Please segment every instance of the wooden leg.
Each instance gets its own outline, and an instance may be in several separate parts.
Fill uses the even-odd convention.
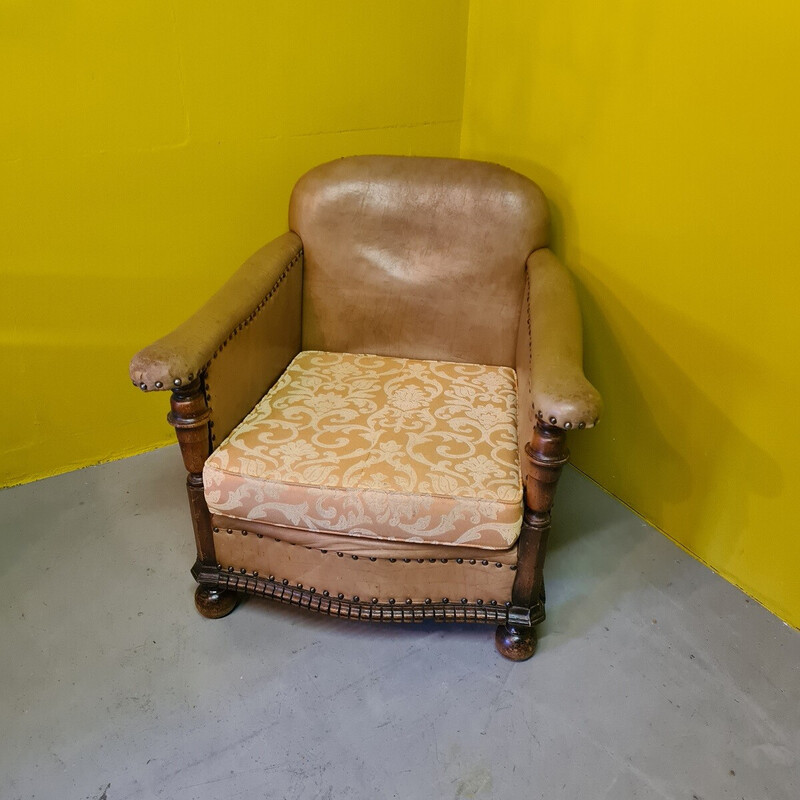
[[[196,544],[197,559],[192,572],[200,582],[204,568],[215,572],[217,566],[210,513],[205,500],[202,470],[211,449],[209,423],[210,415],[203,390],[202,380],[199,376],[186,385],[173,389],[168,420],[175,429],[187,473],[187,491]],[[230,612],[232,605],[223,613],[207,613],[202,609],[207,606],[217,609],[225,605],[222,600],[212,597],[215,590],[201,587],[196,596],[197,607],[205,616],[218,617]]]
[[[200,614],[206,618],[215,619],[221,618],[232,612],[236,606],[239,599],[236,593],[214,587],[199,585],[195,592],[195,605]]]
[[[566,447],[566,432],[538,420],[533,433],[532,440],[525,448],[529,461],[526,477],[524,518],[519,540],[517,574],[512,591],[512,607],[509,614],[509,626],[499,626],[496,637],[497,648],[505,656],[514,660],[523,660],[534,654],[536,639],[532,626],[544,620],[544,585],[543,570],[551,520],[550,514],[561,470],[570,456]]]
[[[537,639],[535,627],[507,625],[501,625],[496,628],[495,643],[497,651],[506,658],[513,661],[523,661],[532,657],[536,649]]]

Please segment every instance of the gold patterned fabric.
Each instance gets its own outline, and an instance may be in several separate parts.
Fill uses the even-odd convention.
[[[504,367],[313,351],[300,352],[266,396],[209,458],[204,469],[205,494],[211,513],[302,529],[378,539],[506,549],[517,540],[522,521],[522,491],[517,442],[517,392],[515,370]]]

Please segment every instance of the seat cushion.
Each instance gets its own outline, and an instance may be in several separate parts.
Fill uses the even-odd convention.
[[[205,496],[212,514],[308,530],[387,540],[506,549],[517,540],[522,521],[522,491],[517,442],[517,394],[515,373],[511,368],[306,350],[298,354],[268,394],[207,460],[204,470]]]

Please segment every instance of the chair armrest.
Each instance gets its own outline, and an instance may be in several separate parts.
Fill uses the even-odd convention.
[[[193,315],[173,331],[139,352],[130,361],[130,375],[133,383],[145,391],[170,389],[189,382],[204,371],[218,352],[240,331],[253,322],[302,256],[302,242],[296,234],[287,232],[259,250],[242,265],[212,298]],[[299,331],[300,319],[300,305],[298,296],[297,309],[297,323]]]
[[[602,401],[598,392],[584,376],[582,362],[583,349],[581,316],[572,277],[549,248],[535,250],[528,258],[528,318],[530,341],[530,397],[535,417],[562,429],[587,428],[596,425],[602,409]]]

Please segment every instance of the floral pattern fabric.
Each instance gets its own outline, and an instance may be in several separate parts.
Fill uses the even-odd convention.
[[[370,538],[504,549],[515,543],[522,521],[522,492],[517,443],[517,392],[515,370],[504,367],[313,351],[300,352],[266,396],[209,458],[204,469],[205,494],[211,513],[315,531],[342,533]]]

